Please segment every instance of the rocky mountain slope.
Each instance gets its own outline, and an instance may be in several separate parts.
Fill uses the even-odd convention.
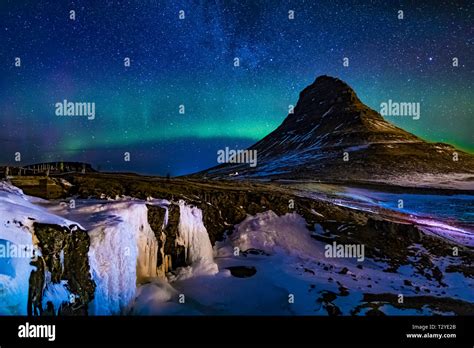
[[[351,87],[339,79],[327,76],[320,76],[300,93],[299,99],[293,113],[289,115],[277,129],[248,149],[257,151],[258,164],[254,168],[245,163],[226,163],[197,174],[209,178],[242,178],[305,179],[331,181],[379,181],[403,185],[408,182],[434,182],[448,179],[455,180],[471,180],[471,187],[474,176],[474,156],[443,143],[430,143],[388,122],[377,112],[364,105]]]

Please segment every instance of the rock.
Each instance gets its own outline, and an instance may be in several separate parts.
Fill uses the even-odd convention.
[[[337,306],[332,303],[329,303],[324,307],[328,313],[329,316],[337,316],[342,315],[342,314],[341,310]]]
[[[152,205],[147,205],[148,211],[148,219],[150,226],[154,232],[158,242],[158,268],[162,265],[164,261],[160,251],[163,248],[164,255],[170,255],[171,261],[166,261],[166,265],[172,269],[174,269],[187,266],[185,253],[186,251],[184,246],[178,245],[175,243],[178,235],[178,231],[180,216],[180,206],[172,202],[168,207],[168,224],[163,228],[165,209],[161,207]],[[164,232],[165,238],[161,237]]]
[[[31,263],[38,268],[31,273],[29,283],[28,308],[28,315],[55,315],[58,311],[64,315],[88,315],[88,303],[94,298],[95,284],[91,277],[88,256],[90,241],[87,232],[75,226],[68,227],[49,224],[35,223],[33,224],[34,232],[42,256],[38,256],[37,260]],[[63,303],[61,308],[54,308],[51,304],[47,304],[47,308],[43,308],[42,303],[46,279],[44,275],[46,271],[51,272],[51,283],[56,284],[62,281],[67,281],[67,287],[69,291],[75,298],[74,303],[68,302]],[[63,264],[60,263],[63,255]]]
[[[240,278],[246,278],[254,276],[257,272],[256,268],[252,266],[233,266],[231,267],[230,267],[225,268],[231,271],[232,276]]]
[[[347,274],[348,272],[348,268],[344,267],[343,267],[341,271],[340,270],[339,274]]]
[[[164,228],[163,228],[166,211],[166,209],[159,206],[153,205],[147,205],[148,213],[148,221],[150,226],[153,231],[158,242],[157,265],[158,268],[164,262],[162,252],[161,254],[160,249],[164,247],[164,244],[162,240],[162,233],[164,233]],[[166,251],[165,252],[166,255]]]
[[[385,314],[377,308],[373,308],[369,310],[366,313],[367,316],[385,316]]]
[[[339,292],[339,296],[348,296],[349,294],[349,289],[341,285],[340,285],[338,289],[340,293]]]

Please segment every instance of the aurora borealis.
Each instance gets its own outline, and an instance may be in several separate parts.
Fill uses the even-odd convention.
[[[474,34],[472,26],[474,5],[469,1],[421,1],[414,3],[391,1],[389,5],[376,1],[151,1],[33,1],[7,0],[0,3],[0,164],[12,163],[16,151],[22,152],[22,163],[64,160],[80,160],[108,170],[125,170],[143,173],[179,175],[196,171],[216,164],[216,150],[227,146],[243,148],[257,141],[277,127],[288,114],[288,105],[296,104],[299,92],[319,75],[325,74],[339,77],[352,86],[362,101],[377,111],[381,102],[391,100],[421,103],[421,119],[386,117],[389,121],[429,141],[444,141],[473,153],[472,126]],[[95,120],[84,118],[58,118],[54,112],[54,104],[63,99],[96,103]],[[131,162],[123,162],[124,151],[131,152]],[[343,57],[349,57],[349,67],[343,67]],[[21,58],[21,67],[14,66],[16,57]],[[294,10],[294,19],[288,19],[288,10]],[[123,65],[126,57],[130,58],[130,67]],[[459,66],[452,66],[453,58],[458,58]],[[75,10],[75,21],[70,18],[70,10]],[[179,19],[179,11],[184,11],[185,19]],[[240,66],[234,66],[234,58],[239,58]],[[179,113],[180,105],[184,105],[185,113]],[[398,18],[401,9],[404,19]]]

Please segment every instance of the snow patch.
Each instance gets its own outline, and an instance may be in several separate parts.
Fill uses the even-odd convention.
[[[320,249],[316,248],[308,230],[307,230],[305,220],[299,215],[295,213],[290,213],[280,216],[270,210],[253,216],[249,216],[242,222],[235,227],[235,231],[230,237],[232,244],[243,251],[250,249],[258,249],[270,254],[281,253],[290,254],[303,257],[308,256],[315,257],[319,256],[324,257]]]

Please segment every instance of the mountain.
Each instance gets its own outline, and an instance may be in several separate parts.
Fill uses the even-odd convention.
[[[328,76],[320,76],[300,93],[299,99],[293,113],[290,113],[278,128],[248,149],[257,151],[257,165],[252,167],[247,163],[225,163],[198,174],[207,178],[221,178],[225,177],[263,179],[291,179],[337,181],[384,182],[403,185],[413,183],[430,185],[434,183],[441,184],[445,181],[455,181],[460,185],[470,187],[474,186],[474,156],[443,143],[430,143],[388,122],[377,112],[362,103],[352,88],[340,79]]]

